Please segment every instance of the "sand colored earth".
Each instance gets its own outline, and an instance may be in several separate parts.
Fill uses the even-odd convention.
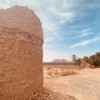
[[[68,94],[74,97],[78,100],[100,100],[100,69],[85,69],[81,70],[78,70],[78,72],[79,74],[67,76],[56,77],[52,78],[46,78],[45,76],[44,81],[44,87],[45,87],[55,92],[57,92],[63,94]]]

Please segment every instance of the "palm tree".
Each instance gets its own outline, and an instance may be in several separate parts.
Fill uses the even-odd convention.
[[[76,65],[76,55],[72,55],[72,60],[75,65]]]

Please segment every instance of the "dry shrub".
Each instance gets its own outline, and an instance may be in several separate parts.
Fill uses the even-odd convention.
[[[55,71],[55,69],[52,69],[50,70]]]
[[[54,72],[54,75],[59,75],[60,74],[56,69]]]
[[[50,71],[49,70],[48,75],[52,75],[52,71]]]
[[[51,68],[47,68],[47,70],[51,70]]]
[[[77,72],[73,70],[64,70],[66,71],[62,71],[61,76],[66,76],[70,75],[77,74]]]
[[[50,70],[48,71],[48,75],[61,76],[66,76],[76,74],[78,73],[76,71],[67,69],[68,70],[62,69],[64,70],[52,70],[54,71]]]
[[[64,69],[61,69],[61,71],[64,71]]]

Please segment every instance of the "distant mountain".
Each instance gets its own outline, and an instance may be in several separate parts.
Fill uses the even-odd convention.
[[[65,59],[56,59],[51,62],[53,63],[65,63],[69,62]]]

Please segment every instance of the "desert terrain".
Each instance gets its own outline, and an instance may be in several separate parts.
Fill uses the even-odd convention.
[[[99,68],[93,69],[89,68],[81,69],[81,71],[78,67],[76,68],[75,66],[75,70],[71,65],[68,65],[68,67],[63,65],[63,69],[61,66],[61,65],[56,68],[56,66],[51,65],[47,65],[47,69],[45,64],[44,69],[44,87],[54,92],[60,93],[66,95],[66,94],[69,95],[73,96],[76,100],[100,100],[100,70]],[[63,74],[61,73],[65,72],[67,73]],[[51,68],[49,67],[51,66]]]
[[[100,55],[99,48],[91,53],[89,53],[92,55],[87,55],[91,50],[87,48],[88,49],[77,49],[75,52],[75,48],[82,46],[86,46],[94,42],[100,41],[100,36],[98,35],[94,36],[92,32],[92,27],[88,29],[87,27],[82,27],[81,29],[77,29],[77,31],[73,29],[71,23],[66,27],[67,23],[69,19],[65,19],[70,15],[75,15],[70,13],[65,9],[63,9],[59,12],[60,8],[56,11],[56,6],[49,8],[49,3],[46,5],[48,9],[44,13],[48,12],[47,16],[43,13],[42,9],[40,15],[37,8],[37,10],[27,5],[11,5],[7,3],[7,8],[3,7],[3,9],[0,8],[0,100],[100,100]],[[80,39],[78,42],[77,40],[85,36],[89,36],[91,33],[91,39],[87,38]],[[54,13],[55,17],[49,16],[49,11],[52,12],[51,15],[53,15],[53,11],[51,8],[54,8]],[[43,44],[55,48],[45,48]],[[78,56],[78,51],[80,52],[79,56],[84,54],[84,57],[80,58]],[[73,36],[65,34],[65,32],[71,34],[75,33]],[[76,27],[76,21],[81,22],[76,20],[74,24]],[[53,34],[49,36],[48,33],[53,33]],[[6,5],[0,2],[0,5]],[[43,4],[39,9],[43,8]],[[74,38],[79,38],[75,41]],[[65,4],[65,0],[64,0],[63,4]],[[58,27],[56,32],[56,26]],[[94,35],[96,32],[94,29]],[[54,34],[58,32],[58,35]],[[66,45],[65,47],[65,43],[69,43]],[[57,17],[57,22],[55,23]],[[74,32],[70,32],[70,30],[73,31]],[[96,52],[94,55],[92,53]],[[56,60],[55,58],[60,58]],[[64,59],[59,59],[61,58],[66,58]],[[48,19],[50,17],[51,20]],[[43,19],[47,19],[47,21],[45,20]],[[97,23],[99,19],[96,21]],[[67,39],[71,39],[70,41]],[[95,46],[91,46],[91,48],[93,47]],[[67,57],[64,55],[68,55]],[[68,61],[66,60],[68,57]],[[51,54],[53,57],[52,59]],[[96,16],[93,17],[96,18]],[[41,5],[42,1],[40,4]],[[59,4],[60,6],[60,1]],[[70,60],[69,58],[70,55]],[[55,4],[56,5],[56,1]],[[86,56],[85,55],[86,52]]]

